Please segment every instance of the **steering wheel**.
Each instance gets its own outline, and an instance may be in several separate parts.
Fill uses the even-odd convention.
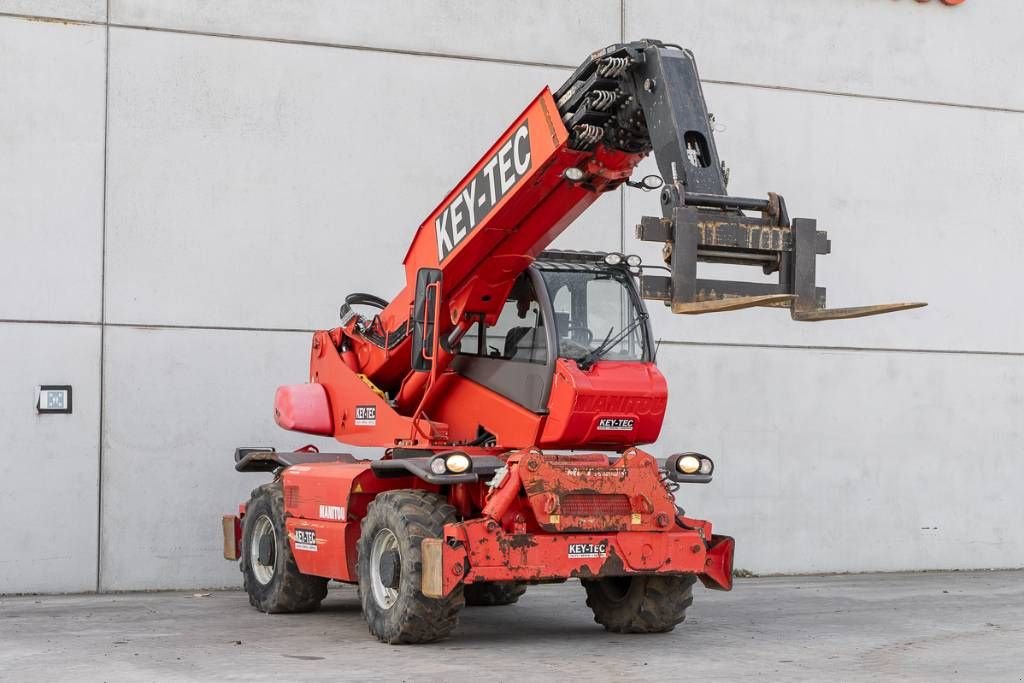
[[[584,332],[586,337],[583,343],[589,345],[593,340],[593,333],[587,326],[579,324],[569,323],[567,331],[569,336],[575,341],[575,336],[574,332]]]

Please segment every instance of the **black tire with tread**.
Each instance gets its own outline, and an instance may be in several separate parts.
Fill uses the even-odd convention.
[[[243,576],[243,585],[253,606],[266,613],[296,613],[316,610],[327,593],[328,579],[302,574],[295,563],[285,526],[284,502],[281,482],[277,480],[253,490],[244,518],[241,553],[239,565]],[[257,580],[251,568],[249,550],[254,523],[265,514],[274,526],[277,543],[275,551],[274,573],[270,582],[264,585]]]
[[[527,590],[526,585],[515,582],[479,582],[464,585],[465,602],[467,606],[502,606],[516,603]]]
[[[659,633],[671,631],[675,626],[685,620],[686,609],[693,603],[693,586],[696,580],[695,575],[637,575],[630,577],[616,577],[582,580],[587,596],[587,604],[593,612],[595,621],[609,631],[617,633]]]
[[[371,633],[381,641],[391,644],[405,644],[433,642],[447,637],[458,623],[458,612],[464,605],[463,588],[460,584],[448,597],[438,599],[427,597],[421,592],[422,570],[422,541],[427,538],[441,538],[444,524],[457,521],[454,508],[437,494],[413,489],[402,489],[381,493],[370,503],[362,523],[358,549],[359,590],[363,613]],[[400,573],[397,602],[386,609],[377,603],[370,585],[371,570],[370,561],[374,537],[383,528],[389,529],[396,537],[399,545]]]

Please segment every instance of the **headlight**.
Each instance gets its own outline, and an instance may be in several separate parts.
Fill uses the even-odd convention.
[[[449,472],[456,473],[462,473],[468,471],[471,465],[471,459],[464,454],[459,453],[449,455],[445,459],[445,464]]]
[[[605,263],[610,266],[616,266],[622,264],[624,260],[624,256],[619,253],[609,253],[605,255],[604,260]]]
[[[714,464],[711,458],[696,452],[685,452],[671,455],[666,460],[664,466],[666,475],[670,480],[681,483],[707,483],[711,481],[711,476],[714,470]]]
[[[446,474],[447,470],[446,461],[444,457],[435,457],[430,463],[430,469],[433,474],[440,475]]]
[[[630,255],[625,258],[626,264],[632,268],[636,268],[640,267],[642,263],[642,258],[638,255]]]
[[[679,471],[684,474],[693,474],[698,472],[702,466],[702,461],[697,457],[693,455],[685,455],[676,461],[676,466]]]

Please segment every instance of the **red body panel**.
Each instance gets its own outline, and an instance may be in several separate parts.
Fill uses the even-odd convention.
[[[356,576],[356,545],[359,535],[359,524],[352,523],[327,522],[295,518],[288,518],[285,522],[296,563],[301,573],[331,578],[341,581],[353,581]],[[296,543],[296,530],[313,531],[314,545]]]
[[[296,465],[286,468],[282,474],[286,524],[296,563],[303,573],[351,582],[356,580],[356,545],[359,535],[359,521],[366,515],[366,508],[376,494],[396,488],[420,488],[428,490],[436,489],[411,476],[382,480],[377,478],[370,469],[369,460],[355,463],[318,463],[306,465]],[[316,550],[296,546],[295,529],[313,529],[316,540]]]
[[[627,575],[637,573],[703,573],[708,553],[706,545],[696,531],[677,528],[668,532],[622,532],[579,534],[508,534],[497,528],[489,530],[485,520],[475,520],[469,523],[446,526],[444,537],[458,541],[454,546],[450,541],[442,544],[442,573],[446,595],[460,582],[470,583],[478,581],[549,581],[561,579]],[[572,552],[579,547],[583,552]]]
[[[601,361],[587,371],[581,370],[574,361],[559,358],[548,404],[549,410],[538,445],[548,448],[571,448],[584,444],[588,447],[616,449],[655,442],[660,434],[667,402],[667,383],[653,363]],[[601,425],[601,420],[631,420],[628,430],[622,423]]]
[[[629,449],[613,464],[601,453],[590,459],[572,458],[554,458],[528,454],[519,461],[519,474],[530,510],[539,528],[546,532],[665,531],[677,514],[672,497],[660,482],[661,472],[656,459],[637,449]],[[592,501],[591,505],[579,505],[581,499]]]
[[[424,420],[415,430],[412,418],[400,414],[364,379],[347,365],[335,348],[327,332],[316,332],[314,338],[311,360],[311,380],[324,386],[327,392],[332,414],[335,437],[349,444],[369,446],[392,446],[401,441],[411,439],[414,435],[428,443],[433,439],[447,441],[448,425]]]
[[[428,414],[448,425],[450,437],[453,441],[469,441],[477,437],[477,427],[481,425],[497,436],[499,444],[508,448],[525,447],[536,444],[545,417],[531,412],[497,393],[457,374],[451,373],[441,377],[436,393],[438,399],[425,409]]]
[[[575,577],[620,576],[635,573],[694,573],[710,588],[730,589],[733,547],[731,538],[713,536],[710,522],[678,516],[672,495],[663,486],[657,460],[639,449],[629,449],[615,461],[603,454],[549,455],[533,448],[507,457],[508,475],[493,489],[482,483],[449,486],[448,497],[466,521],[447,525],[435,559],[441,568],[439,583],[446,594],[460,582],[489,581],[551,581]],[[411,476],[377,479],[366,460],[354,463],[319,463],[287,467],[282,474],[287,528],[296,563],[303,573],[349,582],[357,581],[356,547],[360,523],[372,498],[384,490],[411,488],[439,490]]]

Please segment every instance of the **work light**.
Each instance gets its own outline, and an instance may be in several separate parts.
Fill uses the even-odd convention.
[[[563,173],[565,178],[572,182],[577,182],[582,181],[585,175],[584,171],[579,168],[575,167],[568,167]]]
[[[456,453],[450,455],[445,458],[445,464],[448,471],[454,473],[462,473],[468,471],[471,465],[471,459],[464,454],[460,453]]]
[[[676,461],[676,467],[681,473],[688,474],[692,474],[696,473],[701,469],[702,463],[701,459],[693,455],[685,455]]]

